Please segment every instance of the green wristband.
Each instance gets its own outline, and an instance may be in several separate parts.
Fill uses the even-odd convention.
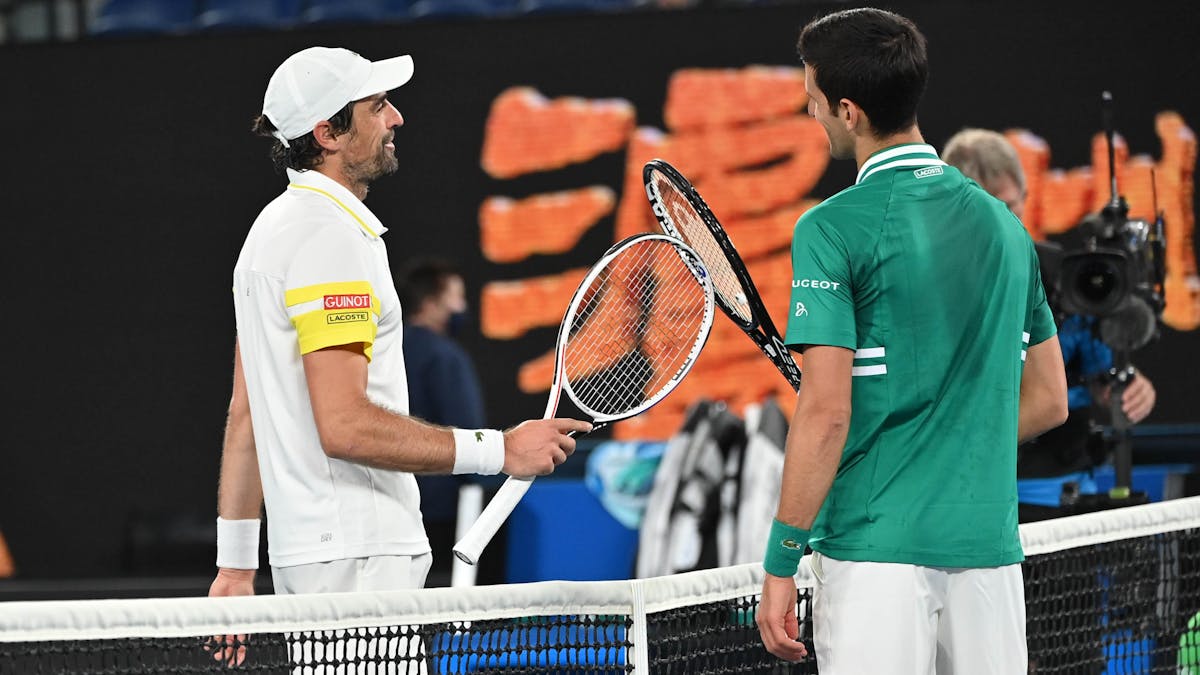
[[[763,564],[764,570],[769,574],[782,577],[791,577],[795,575],[809,539],[810,531],[788,525],[774,518],[770,531]]]

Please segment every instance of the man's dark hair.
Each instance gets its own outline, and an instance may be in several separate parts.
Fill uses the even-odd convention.
[[[312,169],[321,164],[323,160],[322,148],[316,141],[312,132],[290,141],[287,146],[272,135],[277,129],[265,115],[260,115],[253,120],[252,130],[255,134],[275,139],[270,151],[270,157],[277,172],[282,174],[288,168],[299,171]],[[349,131],[352,124],[353,109],[355,102],[351,102],[328,119],[334,133],[340,135]]]
[[[443,292],[449,279],[461,275],[455,266],[441,258],[419,258],[408,261],[396,277],[396,284],[402,307],[406,313],[418,313],[425,301]]]
[[[833,13],[812,21],[803,28],[798,43],[798,52],[801,62],[816,69],[816,84],[826,96],[830,106],[836,111],[838,102],[843,98],[851,100],[866,112],[876,137],[880,137],[905,130],[915,124],[917,106],[926,86],[928,69],[925,38],[911,21],[894,13],[872,8],[858,8]]]

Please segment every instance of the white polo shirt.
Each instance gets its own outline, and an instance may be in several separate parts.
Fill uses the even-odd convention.
[[[420,512],[418,487],[413,475],[330,458],[324,454],[314,420],[301,355],[326,347],[362,341],[369,361],[367,395],[376,404],[399,413],[408,413],[408,396],[402,348],[401,309],[381,236],[387,228],[347,189],[317,171],[289,172],[290,184],[284,193],[267,205],[251,227],[234,270],[235,315],[267,513],[270,564],[279,567],[377,555],[419,555],[430,551]]]

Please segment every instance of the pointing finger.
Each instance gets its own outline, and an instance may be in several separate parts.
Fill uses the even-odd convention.
[[[567,433],[571,432],[587,434],[593,430],[593,425],[588,422],[567,418],[554,418],[552,421],[560,433]]]

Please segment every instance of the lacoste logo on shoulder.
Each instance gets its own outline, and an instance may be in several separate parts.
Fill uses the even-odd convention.
[[[943,174],[943,170],[941,166],[932,166],[915,170],[913,173],[916,178],[920,179]]]
[[[330,325],[336,325],[355,322],[365,322],[369,321],[369,313],[364,311],[356,312],[344,312],[337,312],[326,314],[326,322]]]
[[[475,434],[475,438],[477,442],[482,442],[484,438],[484,435],[482,431],[476,431]]]

